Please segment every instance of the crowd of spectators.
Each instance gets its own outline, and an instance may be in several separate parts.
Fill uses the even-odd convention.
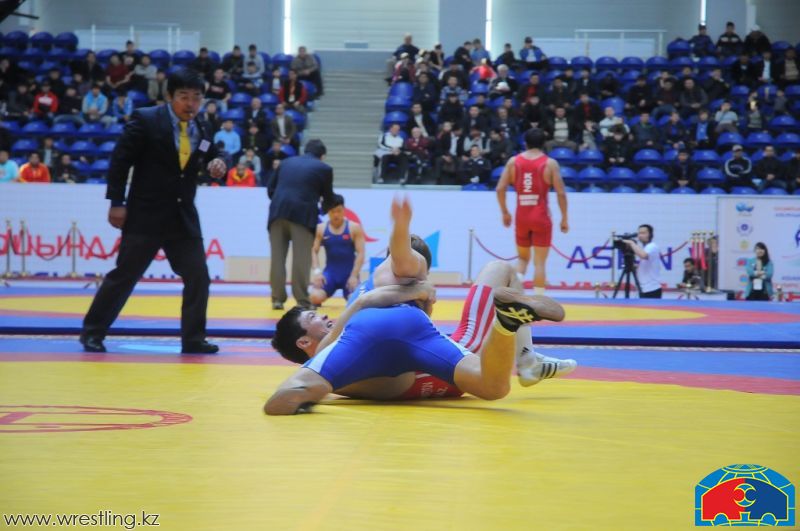
[[[298,153],[307,112],[313,109],[313,101],[324,92],[318,59],[301,46],[295,56],[280,54],[271,57],[251,44],[244,53],[238,45],[222,57],[204,47],[197,52],[183,51],[171,55],[161,49],[145,54],[128,41],[123,51],[107,50],[102,51],[76,50],[77,39],[71,49],[62,49],[44,41],[26,38],[22,45],[19,40],[4,41],[0,54],[0,181],[45,182],[102,182],[114,141],[137,107],[164,103],[167,97],[167,76],[174,68],[187,67],[201,72],[207,83],[205,104],[200,115],[213,127],[215,143],[222,148],[230,170],[226,179],[214,180],[205,175],[203,184],[218,186],[261,186],[282,160]]]
[[[375,160],[375,182],[428,183],[493,186],[507,159],[522,148],[520,138],[527,129],[537,127],[546,131],[548,152],[561,163],[568,184],[591,183],[591,189],[610,189],[619,183],[627,187],[696,192],[710,187],[717,192],[743,187],[744,191],[800,191],[800,64],[795,47],[786,42],[772,43],[757,26],[742,40],[730,22],[715,44],[703,24],[690,40],[677,39],[668,45],[668,57],[638,58],[572,58],[548,57],[528,36],[516,55],[510,43],[494,61],[479,38],[465,42],[446,58],[440,44],[427,51],[417,48],[408,34],[390,61],[389,96]]]

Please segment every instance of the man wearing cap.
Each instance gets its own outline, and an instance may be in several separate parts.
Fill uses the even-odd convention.
[[[741,186],[746,187],[753,187],[753,183],[751,178],[752,168],[752,162],[744,153],[742,145],[733,145],[733,156],[724,163],[724,171],[727,177],[727,184],[729,188]]]
[[[694,56],[700,58],[713,55],[715,52],[715,47],[713,41],[707,34],[707,26],[702,23],[698,25],[698,34],[692,37],[689,41]]]

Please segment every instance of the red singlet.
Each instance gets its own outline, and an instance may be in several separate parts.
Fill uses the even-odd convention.
[[[551,186],[544,180],[544,172],[549,158],[543,155],[535,159],[528,159],[521,154],[516,156],[514,160],[515,174],[514,185],[517,195],[517,205],[515,219],[515,232],[517,245],[521,247],[550,247],[552,239],[552,223],[548,206],[548,193]]]

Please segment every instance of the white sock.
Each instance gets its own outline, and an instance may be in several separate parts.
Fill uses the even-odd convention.
[[[519,272],[516,273],[518,279],[520,283],[524,285],[524,274]]]
[[[534,294],[537,295],[545,295],[545,287],[534,286]]]
[[[531,331],[530,326],[525,326],[519,328],[516,333],[516,349],[515,349],[518,354],[522,352],[524,347],[531,351],[533,350]]]

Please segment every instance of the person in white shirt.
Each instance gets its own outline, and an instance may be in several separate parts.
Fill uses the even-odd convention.
[[[660,275],[661,269],[660,251],[659,247],[653,240],[654,231],[652,226],[648,224],[641,224],[638,229],[638,238],[642,245],[637,244],[634,240],[623,240],[640,259],[637,270],[637,275],[641,289],[640,294],[640,298],[662,298],[662,292]]]
[[[389,131],[384,133],[379,137],[378,148],[374,155],[380,160],[380,172],[378,182],[383,182],[383,178],[386,174],[390,163],[396,164],[399,181],[404,182],[408,163],[407,158],[403,151],[404,140],[400,133],[400,125],[395,123],[390,126]]]

